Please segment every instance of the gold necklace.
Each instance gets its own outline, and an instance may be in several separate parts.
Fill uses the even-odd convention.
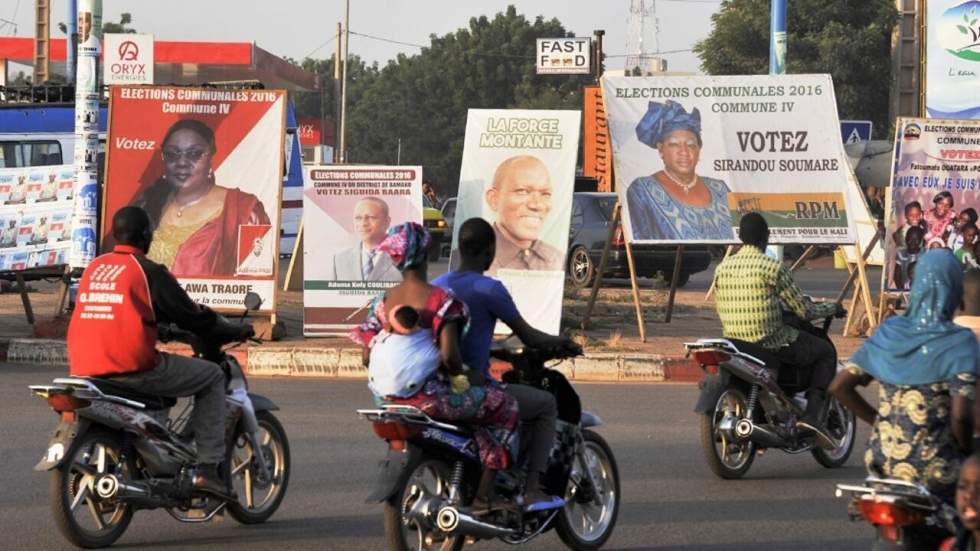
[[[182,205],[178,204],[175,197],[174,202],[176,209],[176,217],[182,217],[182,214],[185,209],[199,202],[205,198],[208,194],[207,191],[204,195]]]
[[[669,171],[665,168],[663,171],[667,178],[682,189],[687,195],[692,188],[696,185],[698,176],[695,174],[689,183],[683,183],[678,180],[671,175]]]

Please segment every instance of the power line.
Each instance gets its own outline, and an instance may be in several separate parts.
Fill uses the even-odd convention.
[[[308,58],[313,54],[318,51],[332,42],[338,37],[339,33],[335,33],[329,40],[318,46],[303,57]]]
[[[641,55],[646,56],[652,56],[681,53],[694,51],[691,49],[677,49],[675,50],[670,50],[651,52],[647,52]],[[607,54],[603,56],[606,58],[621,58],[628,57],[630,54]]]
[[[432,46],[428,45],[424,45],[400,41],[353,31],[348,31],[353,35],[388,43],[414,47],[419,48],[428,48]],[[468,52],[472,55],[484,57],[490,57],[516,59],[535,59],[535,56],[480,52]]]

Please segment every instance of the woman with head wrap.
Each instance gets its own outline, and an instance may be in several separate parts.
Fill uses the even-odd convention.
[[[478,372],[465,371],[458,345],[468,325],[468,312],[465,305],[445,289],[430,285],[427,280],[427,254],[432,240],[424,227],[415,223],[406,223],[389,229],[378,250],[388,253],[402,275],[402,281],[372,302],[367,321],[351,333],[351,338],[364,347],[364,359],[369,371],[369,387],[377,399],[385,402],[415,406],[433,417],[454,421],[462,421],[476,426],[475,436],[485,471],[477,495],[479,508],[489,506],[489,495],[496,470],[508,468],[510,460],[510,442],[514,437],[519,417],[516,400],[500,389],[486,384]]]
[[[870,473],[879,477],[900,479],[925,485],[933,494],[952,506],[959,465],[971,448],[972,411],[978,367],[978,344],[972,330],[953,323],[952,316],[961,303],[963,288],[963,270],[950,250],[940,249],[926,252],[918,260],[909,297],[909,306],[904,315],[889,318],[851,358],[845,371],[840,371],[829,388],[842,404],[873,427],[864,461]],[[856,391],[856,387],[866,385],[873,380],[879,383],[877,411]]]
[[[650,102],[646,113],[635,129],[639,141],[659,151],[665,168],[653,174],[636,178],[627,190],[627,203],[634,240],[730,240],[734,238],[731,217],[727,201],[728,187],[723,181],[696,175],[696,169],[702,146],[700,114],[696,108],[689,113],[678,103],[669,100],[664,103]]]

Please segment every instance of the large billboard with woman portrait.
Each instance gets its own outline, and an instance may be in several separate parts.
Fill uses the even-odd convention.
[[[195,300],[216,309],[239,310],[245,293],[253,290],[263,298],[262,311],[274,311],[280,201],[284,162],[283,142],[286,96],[282,90],[235,90],[170,87],[112,87],[107,142],[107,161],[103,224],[103,250],[111,248],[110,221],[118,209],[131,204],[146,209],[155,231],[147,257],[168,267]]]
[[[848,168],[841,140],[833,86],[829,75],[634,77],[604,77],[603,92],[613,149],[616,186],[622,205],[626,238],[637,243],[737,243],[737,229],[742,213],[759,211],[769,223],[772,243],[855,243],[856,237],[846,198]]]
[[[899,120],[897,125],[891,208],[886,217],[884,289],[891,291],[907,291],[919,257],[924,251],[934,248],[946,248],[952,251],[964,269],[980,267],[977,224],[980,207],[980,121],[908,118]]]

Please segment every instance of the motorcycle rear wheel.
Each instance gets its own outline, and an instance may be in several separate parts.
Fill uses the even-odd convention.
[[[450,468],[443,460],[424,459],[412,465],[410,475],[392,498],[384,503],[384,520],[385,538],[389,549],[397,551],[459,551],[465,543],[465,536],[447,537],[435,527],[427,528],[405,517],[417,499],[426,495],[439,497],[445,500],[449,498]]]
[[[229,514],[237,521],[243,524],[255,524],[264,522],[274,514],[282,502],[288,485],[290,472],[290,450],[287,436],[282,426],[273,414],[267,411],[261,411],[256,414],[259,428],[257,439],[272,473],[264,481],[257,471],[259,467],[251,445],[240,428],[236,431],[228,453],[228,462],[231,481],[238,497],[237,501],[230,502],[227,507]]]
[[[720,394],[714,409],[701,415],[700,432],[704,457],[711,471],[722,479],[737,479],[743,477],[753,463],[755,456],[755,444],[750,441],[743,442],[731,441],[719,430],[719,425],[726,416],[733,416],[732,424],[745,416],[747,407],[745,395],[737,388],[730,386]]]
[[[55,523],[64,537],[74,545],[84,548],[98,548],[110,546],[125,532],[133,516],[133,508],[124,502],[114,499],[106,500],[98,497],[94,487],[100,474],[114,474],[121,483],[127,481],[134,471],[132,459],[123,457],[120,435],[100,430],[93,430],[81,436],[68,457],[52,472],[49,484],[49,499]]]
[[[587,429],[583,431],[584,447],[584,467],[592,471],[592,478],[599,482],[599,487],[592,490],[598,494],[598,505],[593,501],[582,503],[576,500],[577,481],[574,467],[565,497],[567,503],[557,516],[556,530],[560,538],[568,547],[577,551],[591,551],[600,549],[611,536],[617,520],[621,498],[618,468],[611,448],[599,434]],[[577,468],[582,468],[581,462],[577,462]],[[584,473],[579,473],[580,477],[588,476]]]
[[[848,410],[834,398],[831,398],[827,422],[828,432],[842,444],[833,450],[825,450],[816,446],[811,452],[816,461],[825,468],[838,468],[844,465],[850,457],[856,438],[856,419],[854,413]]]

